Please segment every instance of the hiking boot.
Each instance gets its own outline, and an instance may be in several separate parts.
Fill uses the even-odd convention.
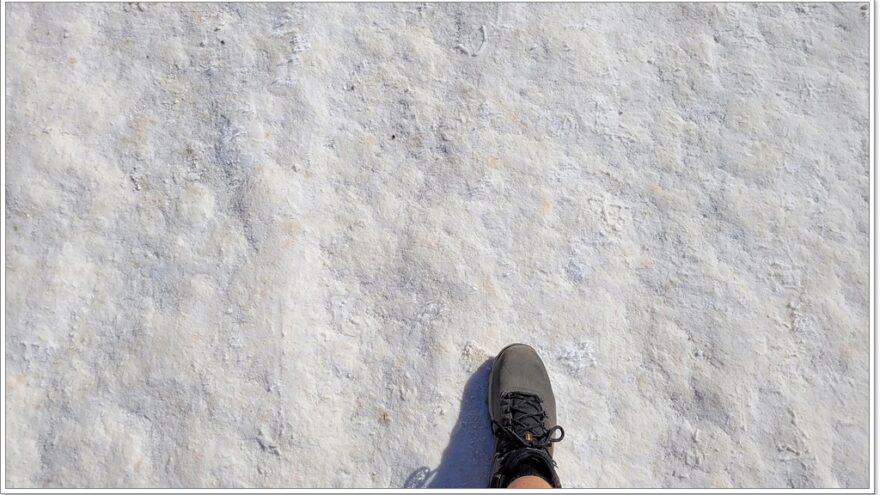
[[[489,488],[503,488],[520,476],[529,475],[540,476],[555,488],[561,488],[552,457],[552,444],[563,439],[564,433],[562,427],[556,425],[556,413],[555,400],[549,378],[543,363],[534,349],[526,344],[513,344],[503,348],[493,362],[489,380],[488,395],[489,411],[495,442],[495,451]]]

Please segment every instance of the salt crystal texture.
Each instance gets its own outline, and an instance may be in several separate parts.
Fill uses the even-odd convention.
[[[868,4],[112,4],[11,3],[6,5],[6,483],[11,487],[414,487],[485,486],[492,448],[484,395],[491,356],[511,341],[531,343],[546,360],[566,437],[554,450],[565,487],[868,487],[869,479],[869,26]]]

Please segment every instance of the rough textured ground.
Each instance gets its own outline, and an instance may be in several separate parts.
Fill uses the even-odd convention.
[[[6,312],[7,484],[16,487],[342,487],[481,486],[486,482],[490,443],[484,399],[487,359],[512,340],[532,343],[545,357],[556,388],[565,440],[556,447],[560,474],[567,487],[867,487],[869,472],[869,309],[868,10],[861,4],[419,5],[8,4],[6,26]]]

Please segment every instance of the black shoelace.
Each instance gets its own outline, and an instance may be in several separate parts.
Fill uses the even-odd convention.
[[[508,408],[505,412],[510,412],[511,424],[507,427],[496,421],[492,421],[493,430],[497,433],[503,433],[507,440],[523,447],[545,449],[553,443],[561,441],[564,437],[564,429],[557,424],[548,430],[545,425],[546,419],[546,413],[540,400],[536,395],[518,392],[510,392],[504,396],[508,403]],[[557,430],[561,434],[557,437],[552,436]]]

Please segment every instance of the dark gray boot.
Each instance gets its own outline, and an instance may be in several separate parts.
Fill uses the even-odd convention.
[[[563,439],[564,430],[556,424],[556,413],[555,400],[549,378],[543,363],[533,348],[524,344],[513,344],[503,348],[493,362],[488,389],[489,411],[495,440],[495,453],[489,487],[494,488],[504,488],[518,476],[534,473],[544,478],[555,488],[561,487],[552,458],[552,444]],[[559,437],[553,436],[558,431]]]

